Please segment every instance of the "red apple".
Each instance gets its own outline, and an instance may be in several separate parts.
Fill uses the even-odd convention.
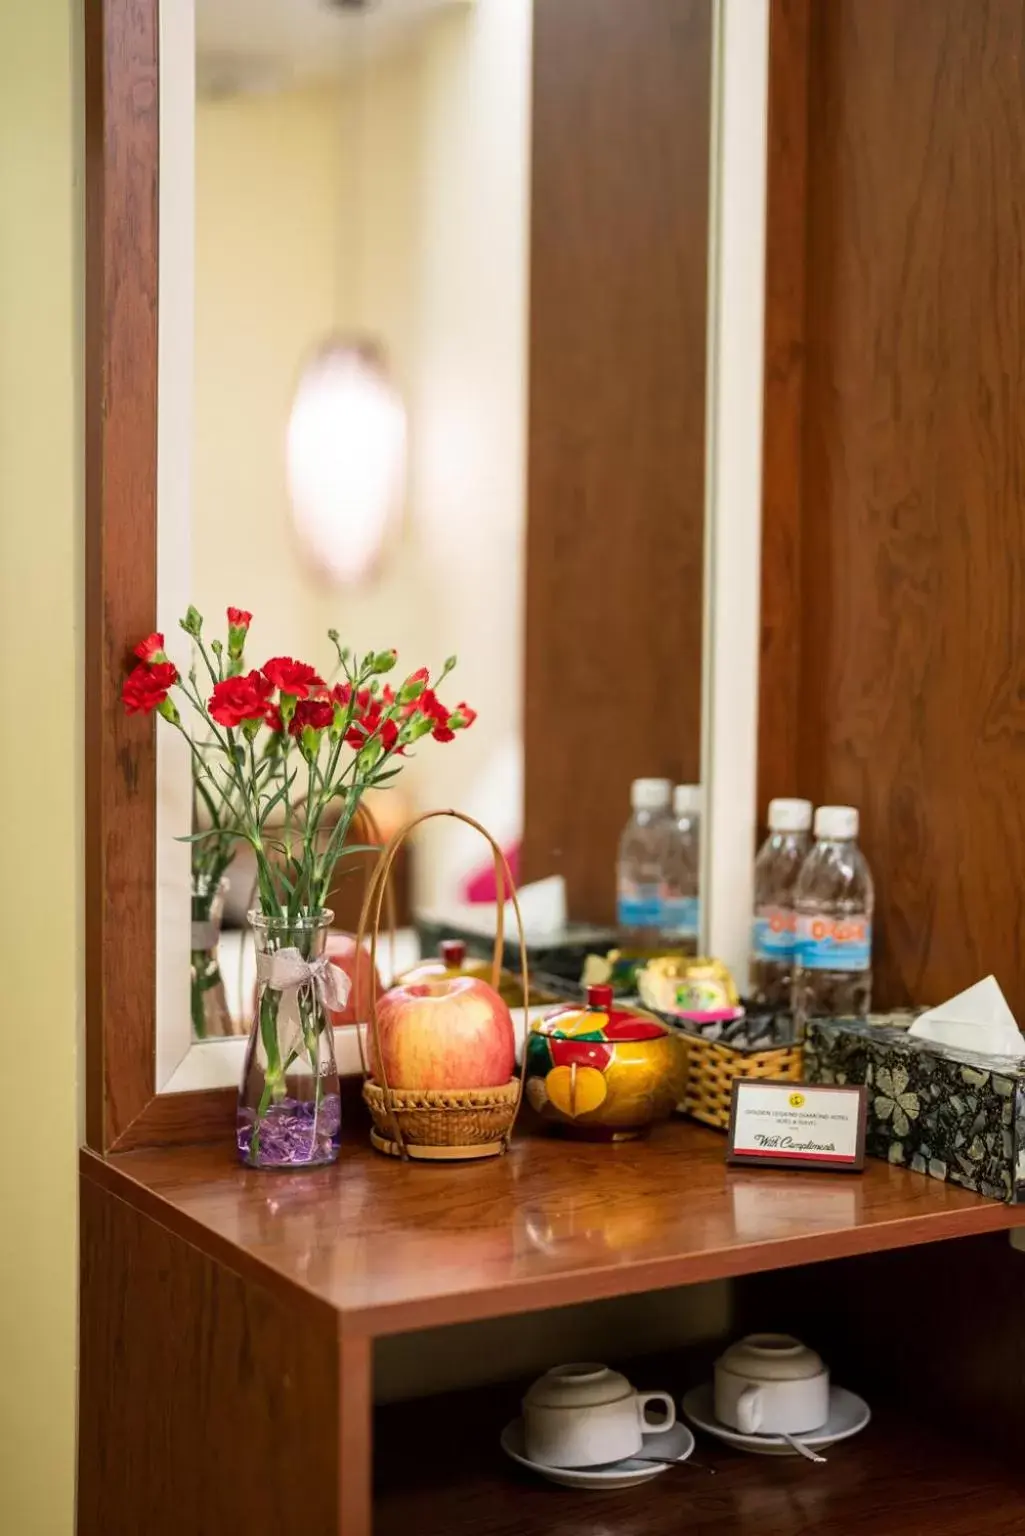
[[[465,975],[419,981],[394,987],[380,998],[377,1013],[381,1052],[389,1086],[402,1089],[453,1090],[502,1086],[510,1080],[515,1070],[514,1030],[508,1006],[486,982]],[[371,1072],[380,1081],[373,1031],[368,1031]]]
[[[369,1010],[373,970],[368,947],[358,948],[354,935],[343,933],[329,933],[327,940],[325,952],[332,963],[348,977],[350,982],[350,992],[345,1008],[341,1010],[330,1010],[333,1025],[353,1024],[365,1021]],[[378,982],[380,991],[380,978],[378,973]]]

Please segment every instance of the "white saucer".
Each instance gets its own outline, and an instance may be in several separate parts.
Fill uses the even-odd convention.
[[[645,1483],[667,1471],[674,1462],[686,1460],[694,1450],[695,1442],[693,1435],[686,1425],[678,1422],[671,1430],[658,1434],[648,1434],[643,1437],[645,1450],[665,1449],[667,1459],[663,1462],[630,1458],[602,1466],[583,1468],[562,1468],[549,1466],[531,1461],[526,1454],[522,1419],[518,1418],[506,1426],[501,1435],[501,1447],[512,1459],[560,1486],[582,1489],[625,1489]]]
[[[792,1456],[799,1455],[780,1435],[746,1435],[723,1424],[714,1415],[713,1384],[707,1383],[688,1392],[683,1399],[682,1408],[688,1419],[697,1427],[739,1449],[759,1454]],[[811,1448],[820,1449],[858,1433],[869,1423],[871,1412],[866,1402],[855,1394],[837,1386],[830,1386],[830,1412],[826,1423],[817,1430],[796,1437]]]

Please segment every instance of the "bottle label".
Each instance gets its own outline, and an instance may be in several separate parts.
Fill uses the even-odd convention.
[[[681,938],[697,938],[700,926],[700,901],[698,897],[665,898],[661,905],[660,927],[667,936],[677,936]]]
[[[804,969],[846,972],[865,972],[871,967],[871,920],[866,916],[839,917],[798,915],[797,920],[797,959]]]
[[[617,904],[617,920],[620,928],[653,929],[660,926],[662,907],[658,883],[636,884],[620,891]]]
[[[752,931],[752,954],[755,959],[778,960],[788,960],[793,957],[797,944],[796,915],[791,909],[764,904],[756,909]]]

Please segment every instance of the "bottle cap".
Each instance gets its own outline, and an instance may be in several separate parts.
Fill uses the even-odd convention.
[[[671,803],[672,789],[671,782],[666,779],[643,778],[634,780],[631,787],[631,805],[634,810],[642,809],[649,810],[667,809]]]
[[[592,984],[587,987],[586,994],[588,1009],[606,1011],[613,1007],[614,995],[613,987],[608,984]]]
[[[768,809],[768,826],[771,831],[794,832],[807,831],[812,825],[812,804],[808,800],[796,798],[776,798],[770,801]]]
[[[463,966],[466,955],[466,945],[462,940],[448,939],[440,941],[439,948],[439,956],[444,962],[448,969],[459,969]]]
[[[859,813],[856,808],[848,806],[820,806],[815,813],[814,830],[816,838],[832,840],[849,840],[857,837],[859,828]]]
[[[673,811],[678,816],[701,814],[703,799],[702,786],[697,784],[676,785],[673,794]]]

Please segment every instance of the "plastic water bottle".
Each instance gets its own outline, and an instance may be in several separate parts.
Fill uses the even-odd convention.
[[[638,779],[633,782],[631,789],[632,814],[623,831],[619,844],[617,870],[617,924],[621,941],[636,947],[650,947],[658,945],[662,913],[662,885],[664,852],[667,834],[671,827],[670,813],[671,783],[663,779]]]
[[[673,792],[673,817],[666,834],[663,868],[661,932],[664,944],[686,954],[698,955],[700,924],[700,825],[703,793],[699,785],[678,785]]]
[[[802,1037],[806,1021],[813,1016],[866,1016],[871,1003],[871,951],[874,898],[872,876],[857,843],[859,811],[847,806],[822,806],[816,812],[814,826],[816,840],[801,869],[796,886],[797,944],[792,1000],[798,1038]]]
[[[757,855],[754,868],[754,915],[752,927],[749,985],[751,1000],[764,1007],[782,1010],[790,1009],[796,942],[795,886],[811,842],[812,805],[808,800],[781,798],[770,801],[768,812],[769,835]]]

